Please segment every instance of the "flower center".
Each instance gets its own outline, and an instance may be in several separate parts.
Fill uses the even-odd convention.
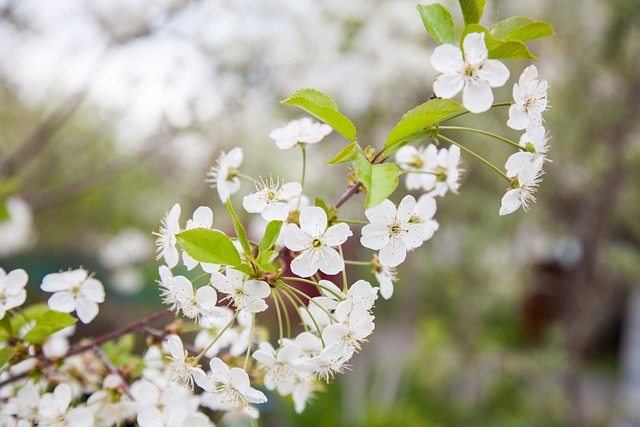
[[[316,238],[312,242],[312,246],[315,248],[317,248],[321,246],[322,244],[321,240]]]
[[[469,64],[466,64],[465,71],[465,76],[468,77],[472,77],[475,71],[473,66]]]

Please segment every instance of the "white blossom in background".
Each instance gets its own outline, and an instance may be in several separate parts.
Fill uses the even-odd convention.
[[[395,156],[396,161],[403,170],[415,171],[420,173],[408,173],[405,182],[406,188],[410,190],[414,190],[422,188],[426,191],[430,191],[435,187],[437,176],[436,174],[438,165],[438,149],[434,144],[430,144],[426,147],[415,147],[412,145],[407,145],[399,149]]]
[[[180,204],[175,203],[163,219],[161,225],[156,242],[158,254],[157,259],[163,258],[168,267],[172,268],[176,266],[178,262],[179,254],[176,245],[177,241],[175,235],[181,232],[179,221],[181,210]]]
[[[319,142],[333,131],[332,127],[326,124],[313,122],[310,118],[306,117],[301,119],[291,121],[285,126],[272,130],[269,136],[275,140],[277,147],[283,150],[291,148],[299,143],[310,144],[314,144]]]
[[[529,65],[522,73],[519,79],[519,82],[514,84],[513,91],[513,97],[515,102],[509,109],[509,118],[507,125],[513,129],[520,130],[531,127],[537,127],[542,126],[542,114],[547,108],[547,93],[548,85],[546,81],[539,81],[537,68],[533,65]]]
[[[93,415],[90,409],[82,407],[74,408],[69,408],[72,400],[71,389],[68,384],[58,384],[52,393],[47,393],[42,396],[38,403],[39,422],[38,425],[42,427],[89,427],[93,425]]]
[[[188,357],[188,353],[184,349],[182,341],[180,337],[176,335],[171,335],[167,340],[167,344],[170,354],[169,360],[172,373],[171,381],[177,381],[182,384],[188,385],[193,391],[194,385],[194,377],[199,376],[206,379],[206,375],[202,369],[197,366],[195,360]]]
[[[257,404],[264,403],[268,400],[263,393],[251,387],[248,375],[245,371],[239,368],[229,368],[223,361],[216,357],[210,360],[210,370],[206,381],[201,380],[197,377],[195,378],[198,385],[206,391],[212,393],[208,397],[220,405],[221,408],[230,409],[236,409],[252,403]]]
[[[437,177],[434,189],[428,194],[442,197],[449,191],[455,194],[458,194],[460,176],[463,171],[459,168],[460,162],[460,147],[453,145],[448,148],[443,148],[438,151],[438,160]]]
[[[17,392],[15,396],[9,399],[5,405],[0,410],[0,425],[9,427],[27,427],[34,426],[39,416],[38,411],[38,406],[41,394],[41,385],[29,382],[21,387]]]
[[[222,151],[215,163],[207,174],[206,182],[211,183],[217,190],[220,199],[222,203],[226,203],[227,199],[233,194],[240,190],[241,183],[237,175],[244,158],[242,148],[236,147],[226,153]]]
[[[187,221],[185,230],[200,228],[211,229],[213,222],[213,212],[208,206],[199,206],[194,212],[192,218]],[[188,270],[191,270],[196,267],[199,263],[205,272],[211,273],[219,270],[220,266],[215,264],[205,263],[198,262],[183,250],[182,255],[183,263]]]
[[[113,269],[143,262],[147,262],[153,253],[153,242],[146,232],[133,228],[128,228],[119,232],[114,236],[107,239],[98,249],[98,257],[101,264],[108,269]]]
[[[0,320],[5,316],[6,311],[21,306],[26,300],[26,292],[25,287],[28,281],[28,276],[25,270],[21,269],[16,269],[6,273],[4,269],[0,268]]]
[[[422,224],[412,223],[411,219],[414,214],[416,202],[413,196],[407,195],[401,201],[397,209],[391,201],[387,199],[380,204],[364,211],[370,223],[363,227],[360,241],[363,246],[375,250],[379,250],[378,258],[382,266],[396,267],[406,259],[406,252],[421,246],[427,236],[427,232]]]
[[[543,161],[542,157],[533,163],[524,163],[521,167],[517,174],[518,187],[510,190],[503,196],[499,213],[501,216],[513,213],[521,207],[526,211],[530,202],[535,202],[535,198],[533,195],[536,191],[541,180]]]
[[[20,252],[24,250],[34,243],[33,216],[31,208],[21,197],[9,197],[4,202],[6,211],[8,218],[0,218],[0,257],[6,257]]]
[[[506,172],[507,176],[511,177],[515,177],[517,173],[525,163],[534,163],[540,159],[545,159],[548,149],[546,131],[542,125],[538,127],[528,128],[526,132],[521,136],[519,143],[523,150],[519,152],[515,153],[510,156],[505,164]]]
[[[214,272],[211,277],[211,284],[219,291],[228,295],[231,300],[238,311],[242,310],[251,313],[261,312],[267,309],[269,305],[263,300],[270,295],[271,291],[269,286],[266,282],[257,280],[244,280],[244,273],[238,271],[230,267],[226,267],[226,276],[218,272]]]
[[[75,311],[80,321],[86,324],[92,321],[97,315],[99,310],[98,303],[104,302],[105,296],[104,289],[102,283],[96,279],[88,276],[88,272],[83,269],[48,274],[44,277],[41,286],[41,290],[54,293],[48,300],[49,309],[68,313]]]
[[[75,324],[62,329],[48,336],[42,345],[43,354],[48,358],[54,358],[63,356],[68,350],[70,346],[69,343],[69,338],[75,334],[76,330],[76,326]]]
[[[275,184],[272,178],[261,183],[256,185],[257,191],[243,198],[243,206],[248,213],[260,213],[263,218],[267,221],[272,221],[277,220],[282,221],[286,220],[289,214],[291,202],[300,198],[302,193],[302,188],[299,182],[292,182],[280,184],[279,178]]]
[[[463,41],[464,55],[460,48],[450,44],[446,44],[436,47],[431,58],[432,65],[439,73],[433,83],[433,89],[436,96],[448,99],[452,98],[462,90],[462,105],[472,113],[481,113],[490,109],[494,99],[491,87],[502,87],[507,81],[510,73],[507,67],[498,60],[488,59],[488,51],[484,41],[485,33],[468,33]]]
[[[333,247],[341,245],[353,234],[347,223],[340,223],[327,228],[328,223],[326,212],[321,208],[313,206],[302,210],[299,217],[300,225],[288,224],[284,232],[285,245],[290,251],[301,252],[290,264],[291,271],[301,277],[310,277],[319,270],[324,273],[332,275],[344,270],[344,261],[338,252]]]

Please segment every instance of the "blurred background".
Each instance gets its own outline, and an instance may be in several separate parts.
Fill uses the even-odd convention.
[[[299,179],[300,151],[279,151],[267,134],[302,113],[277,102],[301,87],[314,87],[330,95],[358,127],[359,141],[379,148],[403,112],[429,99],[434,72],[429,60],[436,43],[425,32],[413,0],[236,1],[140,0],[1,0],[0,11],[0,202],[0,266],[6,270],[21,267],[30,272],[30,299],[47,299],[37,291],[41,278],[49,272],[84,265],[107,286],[108,297],[93,327],[104,331],[160,308],[152,232],[175,201],[183,204],[182,224],[199,204],[213,207],[215,227],[229,229],[222,204],[203,179],[220,152],[239,145],[245,149],[244,172]],[[298,416],[286,399],[272,398],[262,412],[264,426],[640,426],[640,101],[640,3],[636,0],[543,0],[526,2],[488,1],[483,25],[518,14],[553,23],[557,36],[530,43],[541,78],[549,81],[550,110],[545,114],[552,159],[531,212],[497,216],[505,185],[497,174],[463,154],[465,172],[460,194],[438,199],[439,232],[403,264],[393,299],[377,301],[376,330],[348,373],[339,377]],[[347,166],[320,169],[346,142],[334,133],[320,145],[309,147],[307,195],[335,202],[346,186]],[[450,135],[501,166],[510,153],[509,147],[487,138],[454,133]],[[503,109],[457,122],[517,139],[520,133],[506,128],[507,110]],[[512,76],[505,88],[495,91],[497,100],[511,100],[511,87],[528,62],[508,62]],[[357,216],[364,198],[356,197],[345,208],[347,218]],[[442,0],[461,23],[457,2]],[[349,270],[349,274],[375,281],[367,270]],[[239,211],[241,196],[252,190],[246,183],[234,200]],[[96,333],[85,326],[79,334]]]

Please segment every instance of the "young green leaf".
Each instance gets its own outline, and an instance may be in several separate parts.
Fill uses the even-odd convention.
[[[459,2],[462,12],[465,26],[471,24],[479,23],[484,11],[485,4],[486,0],[459,0]]]
[[[387,138],[385,146],[385,155],[389,156],[401,146],[403,141],[447,118],[453,114],[464,111],[464,107],[455,101],[436,98],[422,104],[406,113],[398,124],[396,125]]]
[[[279,254],[279,252],[274,250],[262,252],[257,256],[257,262],[260,269],[272,273],[276,273],[276,268],[273,262]]]
[[[202,228],[194,228],[182,232],[176,235],[177,241],[188,254],[197,261],[202,262],[216,264],[222,264],[232,266],[236,266],[240,264],[241,260],[240,256],[231,239],[221,231]]]
[[[259,244],[259,253],[266,251],[272,247],[276,242],[279,236],[282,227],[283,221],[272,221],[267,224],[265,231],[262,239]]]
[[[256,273],[252,267],[248,264],[247,263],[243,263],[241,264],[233,267],[234,269],[247,275],[253,277]]]
[[[16,352],[16,349],[8,347],[3,347],[5,348],[0,349],[0,369],[7,363],[8,363]]]
[[[252,253],[249,241],[248,240],[246,232],[242,224],[238,218],[235,212],[231,203],[230,198],[228,198],[226,202],[228,210],[232,218],[233,224],[239,241],[245,253],[251,255]]]
[[[455,30],[453,18],[448,9],[439,3],[428,5],[418,5],[417,7],[422,19],[425,28],[431,36],[435,39],[438,44],[453,44],[455,41]]]
[[[330,97],[319,91],[314,89],[300,89],[292,94],[290,97],[280,102],[287,105],[296,106],[303,109],[328,125],[351,141],[355,141],[356,137],[356,129],[352,122],[338,110],[336,103]]]
[[[398,178],[401,173],[400,169],[395,164],[389,163],[383,163],[372,165],[371,182],[366,201],[366,208],[374,207],[382,202],[394,192],[399,182]]]
[[[41,344],[48,336],[77,322],[77,320],[68,314],[52,310],[48,310],[36,319],[36,323],[34,327],[30,329],[24,337],[24,341],[33,344]]]
[[[537,59],[529,50],[527,46],[524,43],[515,41],[507,41],[488,51],[488,58],[495,59],[513,60],[520,59]]]
[[[326,165],[332,165],[354,161],[358,153],[363,151],[359,144],[356,142],[354,142],[349,145],[345,147],[331,160]]]
[[[357,178],[368,191],[370,191],[371,184],[372,166],[370,162],[363,153],[359,153],[353,163],[356,178]]]
[[[490,30],[491,35],[496,38],[505,41],[513,41],[524,42],[533,40],[554,35],[553,27],[548,23],[535,21],[529,18],[521,16],[515,16],[499,22],[492,26]]]
[[[116,341],[110,341],[102,345],[102,349],[108,359],[110,359],[115,366],[121,366],[129,361],[132,352],[135,346],[135,338],[133,334],[126,334]]]

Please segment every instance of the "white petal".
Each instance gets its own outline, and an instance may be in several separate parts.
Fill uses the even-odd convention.
[[[404,224],[410,220],[414,213],[416,201],[414,197],[410,195],[406,195],[402,200],[398,206],[396,219]]]
[[[217,303],[217,294],[214,288],[209,286],[203,286],[196,291],[196,299],[198,306],[199,306],[206,310],[213,310]]]
[[[327,227],[327,216],[324,210],[319,207],[312,206],[306,208],[301,211],[299,221],[300,219],[300,227],[302,231],[310,236],[317,237],[321,236]]]
[[[505,165],[506,171],[507,176],[511,177],[515,177],[518,172],[524,163],[532,162],[535,158],[535,154],[528,152],[518,152],[511,155],[508,159]]]
[[[347,223],[339,223],[330,227],[325,232],[322,237],[323,242],[329,246],[337,246],[343,244],[353,233]]]
[[[463,71],[465,66],[461,50],[455,46],[450,44],[447,44],[436,47],[431,58],[431,64],[438,72],[451,74],[454,73],[459,73]]]
[[[389,241],[390,231],[388,227],[379,223],[369,224],[365,225],[362,229],[362,235],[360,242],[363,246],[370,249],[377,250],[387,245]]]
[[[436,96],[447,99],[453,98],[456,95],[464,88],[465,78],[463,74],[458,73],[456,74],[441,74],[437,76],[433,83],[433,90]]]
[[[371,223],[391,224],[395,218],[397,213],[395,205],[389,200],[386,198],[383,202],[376,206],[365,210],[365,215]]]
[[[489,85],[486,81],[477,79],[469,79],[463,90],[463,106],[473,113],[480,113],[490,109],[494,99],[492,91]]]
[[[167,344],[170,353],[173,359],[176,360],[184,361],[185,355],[182,341],[179,336],[175,335],[170,335],[167,340]]]
[[[76,307],[76,313],[78,317],[82,322],[86,324],[91,322],[97,315],[99,311],[98,306],[95,302],[87,298],[80,297],[77,298],[75,303]]]
[[[342,258],[336,250],[332,248],[322,248],[321,257],[318,263],[319,270],[326,274],[333,275],[338,273],[344,270],[344,262]]]
[[[75,307],[75,300],[72,293],[64,291],[54,293],[49,299],[48,302],[49,309],[53,310],[68,313],[74,311]]]
[[[88,278],[81,286],[82,295],[88,298],[97,303],[102,303],[105,299],[105,292],[102,283],[96,279],[92,278]]]
[[[504,85],[509,79],[510,73],[507,67],[501,62],[493,59],[489,59],[484,62],[483,68],[479,69],[476,74],[479,78],[487,81],[491,87],[500,87]]]
[[[284,184],[281,188],[278,193],[278,197],[282,200],[290,200],[294,198],[299,197],[302,193],[302,188],[300,183],[296,182],[290,182]]]
[[[402,164],[406,164],[413,163],[417,157],[421,157],[418,152],[418,151],[413,145],[408,145],[401,148],[396,152],[395,156],[396,162]]]
[[[499,213],[501,216],[509,214],[515,212],[521,205],[521,199],[520,197],[521,193],[521,189],[512,189],[507,192],[503,197],[501,201],[501,207]]]
[[[295,274],[301,277],[309,277],[316,273],[318,269],[318,265],[315,261],[314,256],[315,249],[308,249],[301,254],[292,261],[290,265],[291,271]]]
[[[484,32],[476,33],[470,33],[466,35],[463,42],[464,52],[464,58],[467,63],[478,69],[484,64],[488,56],[488,51],[484,40],[485,36]]]
[[[259,191],[248,195],[243,198],[243,206],[247,212],[252,213],[260,213],[264,210],[267,205],[267,199],[263,191]]]
[[[269,296],[271,292],[271,288],[266,282],[257,280],[247,280],[244,284],[245,293],[255,298],[265,298]]]
[[[284,240],[285,246],[289,249],[293,251],[301,251],[307,249],[311,246],[311,241],[310,237],[301,230],[297,225],[293,224],[288,224],[284,231]]]
[[[16,269],[7,274],[5,279],[6,283],[7,289],[15,289],[24,288],[26,285],[28,280],[28,276],[25,270],[21,269]]]
[[[521,105],[514,104],[509,107],[509,119],[507,123],[508,126],[513,129],[520,130],[524,129],[528,126],[529,122],[529,116],[524,110]]]
[[[205,206],[200,206],[195,210],[193,214],[193,218],[191,222],[192,226],[194,227],[211,228],[213,221],[213,212],[209,207]],[[189,224],[187,224],[187,228],[189,228]]]
[[[391,239],[388,245],[380,249],[379,256],[379,260],[381,265],[393,267],[397,266],[403,262],[406,258],[406,247],[397,239]]]
[[[280,221],[285,221],[289,214],[289,207],[287,202],[272,202],[267,205],[261,213],[261,216],[268,222],[277,220]]]

